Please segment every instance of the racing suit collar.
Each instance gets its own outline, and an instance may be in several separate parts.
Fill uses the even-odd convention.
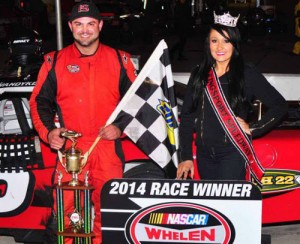
[[[72,45],[72,47],[73,51],[76,57],[81,59],[83,62],[88,61],[86,62],[90,62],[94,60],[95,60],[98,55],[99,51],[101,48],[101,44],[100,42],[97,49],[93,55],[83,55],[80,51],[75,44],[74,42]]]

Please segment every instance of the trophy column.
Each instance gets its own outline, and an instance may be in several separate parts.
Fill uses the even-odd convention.
[[[91,219],[92,215],[91,208],[91,194],[94,187],[89,185],[84,184],[80,182],[75,186],[70,185],[67,183],[58,183],[55,187],[57,196],[57,200],[56,204],[57,208],[57,225],[58,223],[57,232],[58,244],[64,244],[64,237],[69,237],[75,239],[75,243],[82,243],[88,244],[92,243],[92,239],[95,235],[92,231],[92,223]],[[71,191],[74,196],[74,211],[71,213],[65,213],[64,206],[64,193],[67,191]],[[69,217],[70,221],[69,223],[64,223],[66,214]]]

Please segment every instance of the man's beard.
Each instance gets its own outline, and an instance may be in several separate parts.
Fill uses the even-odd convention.
[[[99,35],[93,39],[84,41],[81,41],[81,40],[74,37],[74,41],[78,44],[83,47],[88,47],[92,45],[94,43],[99,39]]]

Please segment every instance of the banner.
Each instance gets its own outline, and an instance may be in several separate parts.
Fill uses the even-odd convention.
[[[202,181],[188,180],[184,181],[168,180],[114,179],[105,184],[101,194],[101,212],[103,244],[118,243],[128,243],[132,244],[147,243],[213,243],[217,244],[241,243],[246,244],[261,243],[261,230],[262,208],[261,195],[259,190],[254,184],[244,181]]]

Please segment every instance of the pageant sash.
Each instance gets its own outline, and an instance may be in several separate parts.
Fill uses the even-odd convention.
[[[235,117],[233,112],[230,107],[221,88],[220,82],[216,76],[214,69],[212,68],[209,73],[208,78],[208,82],[206,86],[205,92],[213,108],[215,113],[227,135],[233,144],[241,154],[247,162],[248,168],[248,172],[251,176],[255,178],[256,182],[261,186],[261,180],[264,174],[264,169],[261,165],[256,156],[254,150],[250,141],[248,137],[245,133],[241,128]],[[250,175],[248,175],[248,176],[250,180]]]

